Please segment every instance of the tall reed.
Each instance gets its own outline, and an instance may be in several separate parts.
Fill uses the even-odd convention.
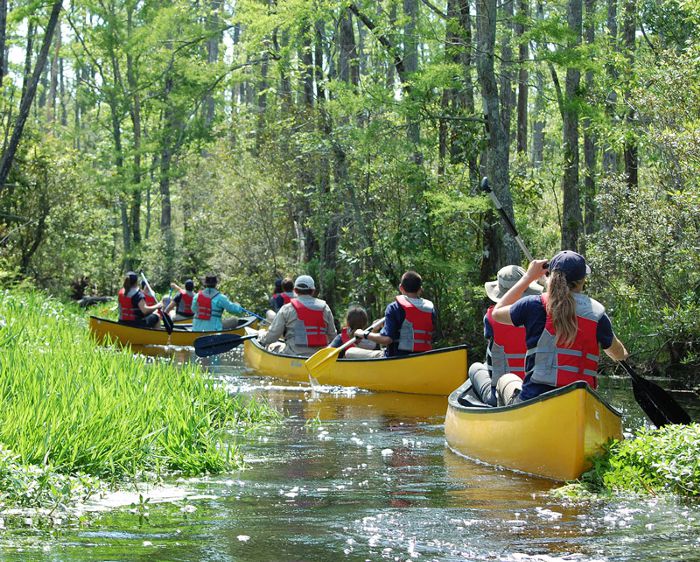
[[[0,312],[6,324],[0,330],[0,442],[27,463],[49,465],[64,473],[81,472],[105,478],[115,479],[148,471],[175,470],[190,474],[220,471],[235,464],[238,457],[235,446],[221,446],[215,431],[240,418],[246,421],[260,421],[275,415],[269,408],[234,397],[214,385],[197,366],[180,367],[134,355],[127,350],[98,347],[89,336],[86,319],[57,301],[33,291],[12,292],[0,290]]]

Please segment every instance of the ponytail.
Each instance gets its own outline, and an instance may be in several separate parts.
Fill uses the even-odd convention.
[[[560,345],[567,346],[571,345],[574,341],[576,337],[578,329],[578,324],[576,314],[575,302],[570,290],[576,283],[569,284],[566,280],[564,271],[552,271],[549,277],[548,292],[548,296],[546,308],[547,315],[551,316],[557,337],[557,341]]]

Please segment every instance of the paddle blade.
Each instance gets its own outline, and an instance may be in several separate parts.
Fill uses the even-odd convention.
[[[204,336],[197,338],[194,342],[195,354],[199,357],[206,357],[219,354],[224,353],[234,348],[247,339],[257,337],[257,335],[252,335],[243,337],[235,334],[217,334],[219,335]]]
[[[308,359],[305,362],[305,366],[310,376],[316,379],[323,375],[331,368],[343,348],[324,348],[318,351]]]
[[[689,415],[676,401],[669,393],[657,384],[642,377],[634,371],[630,365],[625,362],[621,362],[622,366],[632,379],[633,392],[635,399],[648,417],[658,428],[668,424],[688,424],[692,421]]]

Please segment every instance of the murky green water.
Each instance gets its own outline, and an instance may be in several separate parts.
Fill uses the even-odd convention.
[[[324,561],[347,560],[542,560],[700,560],[700,505],[669,500],[618,498],[612,501],[570,502],[546,497],[542,494],[556,485],[550,482],[484,466],[455,455],[445,447],[443,425],[447,399],[327,388],[319,392],[278,381],[242,374],[240,353],[233,353],[209,365],[212,374],[233,392],[262,394],[287,415],[285,424],[236,439],[243,446],[249,468],[232,474],[173,482],[190,496],[151,505],[147,511],[126,508],[110,511],[86,525],[62,525],[51,530],[31,528],[0,532],[0,554],[3,560],[168,560],[255,561],[284,560]],[[625,410],[628,429],[642,423],[642,416],[631,397],[628,380],[609,381],[604,393]],[[143,490],[145,499],[161,492]]]

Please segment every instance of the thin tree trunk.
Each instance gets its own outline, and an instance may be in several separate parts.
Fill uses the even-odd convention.
[[[410,75],[418,71],[418,49],[417,22],[419,13],[418,0],[403,0],[404,14],[406,23],[404,25],[404,51],[403,62],[406,74]],[[420,123],[416,116],[408,115],[407,136],[409,142],[415,147],[413,159],[416,164],[421,164],[423,157],[419,149],[421,133],[420,128]]]
[[[507,133],[510,140],[511,123],[513,110],[515,106],[514,73],[513,55],[511,43],[513,32],[514,0],[506,0],[500,4],[502,16],[504,20],[504,29],[501,33],[500,52],[501,65],[500,66],[500,89],[501,119],[503,124],[503,128]]]
[[[596,155],[597,149],[595,136],[590,118],[586,117],[583,124],[584,132],[584,157],[585,167],[584,190],[584,231],[587,236],[595,231],[595,207],[596,185]],[[586,43],[592,46],[595,39],[595,8],[596,0],[585,0],[586,17],[585,32]],[[585,77],[586,89],[590,97],[594,87],[594,75],[592,70],[588,70]]]
[[[5,51],[6,53],[6,34],[7,12],[7,0],[0,0],[0,83],[1,85],[4,77],[7,73]]]
[[[517,122],[516,149],[518,153],[527,154],[528,126],[528,76],[527,63],[529,56],[529,50],[528,39],[523,37],[525,30],[525,26],[523,22],[529,17],[529,0],[520,0],[518,13],[520,21],[515,24],[515,32],[519,45],[519,60],[517,110]]]
[[[513,218],[513,208],[509,182],[509,132],[504,128],[500,113],[500,100],[494,66],[497,15],[496,0],[477,0],[476,5],[477,37],[476,61],[479,80],[482,92],[484,113],[487,124],[487,160],[486,167],[492,188],[499,199],[506,213]],[[513,238],[507,233],[502,239],[499,235],[500,230],[485,228],[484,253],[485,258],[481,271],[482,278],[491,279],[499,267],[509,263],[514,264],[520,262],[520,252]]]
[[[127,69],[127,78],[131,99],[130,113],[133,129],[133,167],[132,186],[133,192],[131,202],[131,225],[133,241],[136,246],[140,245],[142,240],[141,233],[141,201],[142,197],[141,184],[142,177],[141,162],[141,139],[142,135],[141,118],[141,100],[136,75],[135,62],[129,50],[126,57]],[[129,9],[127,16],[128,35],[131,36],[132,28],[132,13]]]
[[[51,60],[50,71],[49,91],[47,109],[47,122],[52,123],[56,117],[56,104],[58,88],[59,54],[60,56],[61,42],[60,24],[59,26],[59,32],[55,34],[55,46],[53,56]]]
[[[41,76],[45,67],[49,49],[52,43],[55,30],[59,17],[62,5],[62,0],[57,0],[53,5],[40,51],[31,80],[23,93],[17,118],[9,144],[0,161],[0,194],[4,188],[24,129]]]
[[[582,219],[579,183],[579,119],[576,101],[580,84],[580,70],[576,67],[569,67],[566,71],[565,102],[562,106],[564,167],[562,184],[563,200],[562,248],[577,251],[579,247],[579,238],[582,231]],[[582,0],[569,0],[567,18],[570,37],[568,44],[568,49],[575,49],[580,45],[582,32]]]
[[[210,0],[209,7],[209,14],[207,20],[207,31],[211,34],[206,44],[207,50],[207,64],[212,65],[217,64],[219,57],[219,47],[222,40],[223,31],[220,28],[220,13],[222,4],[222,0]],[[215,102],[213,94],[210,92],[205,95],[203,106],[205,126],[206,130],[210,130],[215,116]]]
[[[617,19],[617,6],[618,0],[608,0],[607,9],[607,24],[609,48],[614,53],[619,51]],[[604,175],[609,176],[617,173],[619,167],[617,149],[606,142],[603,148],[603,153],[602,166]],[[617,99],[617,93],[614,88],[611,88],[606,99],[606,114],[612,122],[616,111]],[[607,66],[607,71],[612,83],[616,83],[618,78],[618,72],[613,63]]]
[[[630,86],[627,84],[624,95],[626,108],[625,117],[625,121],[628,132],[625,142],[624,151],[625,171],[627,179],[628,188],[635,191],[638,186],[638,149],[636,140],[631,132],[635,118],[635,112],[632,106],[629,102],[630,94]],[[623,37],[630,75],[628,77],[628,81],[632,81],[631,74],[633,71],[635,63],[635,56],[636,22],[637,12],[636,0],[625,0],[624,7],[623,32]]]

